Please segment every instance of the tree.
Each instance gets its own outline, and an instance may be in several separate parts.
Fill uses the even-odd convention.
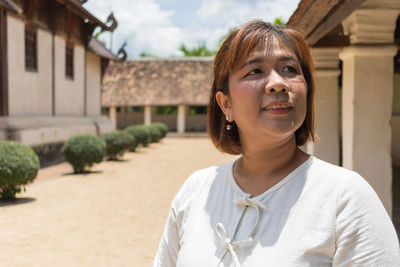
[[[278,17],[277,19],[276,17],[273,24],[277,26],[285,26],[286,24],[287,23],[283,21],[282,17]]]
[[[219,47],[220,47],[227,37],[233,32],[237,30],[237,28],[233,27],[234,28],[230,28],[227,33],[220,38],[219,43]]]
[[[195,47],[192,49],[188,49],[185,44],[182,44],[180,48],[178,49],[183,52],[185,57],[194,56],[194,57],[213,56],[215,53],[215,51],[212,51],[207,48],[205,42],[200,42],[197,47]]]
[[[105,31],[99,31],[92,36],[98,41],[105,47],[106,47],[106,45],[105,41],[99,39],[100,35]]]
[[[142,57],[151,57],[155,58],[159,57],[155,55],[147,52],[146,51],[142,51],[144,52],[141,52],[139,56]]]

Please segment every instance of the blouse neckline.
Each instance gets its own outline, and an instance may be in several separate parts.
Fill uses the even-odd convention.
[[[233,168],[238,159],[235,160],[231,162],[231,164],[229,168],[228,178],[231,184],[235,190],[236,191],[245,198],[262,199],[273,192],[277,190],[283,186],[296,176],[297,174],[310,165],[314,159],[314,155],[310,155],[308,159],[291,172],[284,178],[279,182],[261,194],[253,197],[251,194],[245,192],[240,188],[235,179],[233,175]]]

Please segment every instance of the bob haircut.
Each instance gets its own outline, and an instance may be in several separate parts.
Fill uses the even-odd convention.
[[[216,93],[220,91],[229,96],[229,76],[232,71],[238,64],[244,60],[255,50],[261,48],[268,48],[274,39],[278,40],[280,45],[283,50],[290,51],[296,55],[301,67],[307,86],[307,106],[305,120],[295,132],[296,145],[300,146],[311,140],[315,141],[316,137],[314,133],[314,92],[315,88],[314,81],[314,67],[309,46],[300,33],[294,30],[280,26],[276,26],[260,20],[252,20],[230,34],[222,44],[214,59],[213,68],[214,79],[211,90],[207,116],[207,131],[214,144],[220,151],[231,154],[238,154],[242,153],[239,134],[235,123],[229,123],[225,120],[225,116],[218,104],[216,100]],[[228,131],[226,128],[227,124],[231,125],[232,129]]]

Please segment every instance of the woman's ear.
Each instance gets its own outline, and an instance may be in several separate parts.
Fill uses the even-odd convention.
[[[221,109],[227,118],[228,121],[231,122],[233,121],[233,117],[230,100],[228,96],[223,93],[223,92],[220,91],[216,93],[216,100]]]

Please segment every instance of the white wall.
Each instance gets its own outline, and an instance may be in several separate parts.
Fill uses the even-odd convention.
[[[143,124],[144,122],[144,112],[126,112],[124,111],[125,107],[121,107],[121,112],[117,113],[117,129],[123,129],[127,127],[132,125]]]
[[[190,106],[187,106],[186,111],[185,124],[186,128],[185,126],[187,132],[195,131],[196,132],[205,132],[206,130],[207,117],[206,114],[201,114],[191,115],[189,114],[189,110]]]
[[[65,70],[66,66],[65,62],[66,46],[66,42],[64,38],[55,35],[55,103],[56,115],[84,115],[84,47],[75,44],[73,53],[74,59],[74,79],[67,78]]]
[[[86,52],[86,64],[87,64],[86,68],[87,74],[86,78],[87,84],[86,83],[87,89],[87,115],[100,115],[101,111],[101,58],[97,55],[91,52]]]
[[[171,131],[176,131],[177,129],[177,114],[157,114],[157,106],[153,106],[152,109],[152,122],[160,122],[164,123],[168,126],[168,130]]]
[[[9,115],[50,115],[52,112],[52,59],[52,38],[50,33],[39,29],[37,33],[38,72],[25,71],[25,23],[22,21],[11,16],[7,16],[8,46],[8,78],[9,86],[8,90],[9,98]]]

